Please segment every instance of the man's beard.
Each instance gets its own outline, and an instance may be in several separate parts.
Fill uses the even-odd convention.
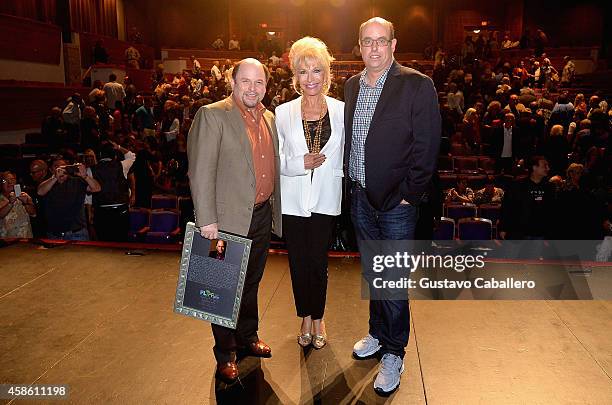
[[[260,102],[261,100],[259,96],[254,99],[256,100],[252,100],[248,99],[247,98],[245,94],[243,94],[242,99],[243,104],[248,108],[253,108],[257,106]]]

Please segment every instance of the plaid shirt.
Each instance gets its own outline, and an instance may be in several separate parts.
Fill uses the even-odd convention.
[[[363,71],[359,81],[359,91],[353,119],[352,136],[349,161],[349,175],[352,180],[356,181],[363,187],[365,187],[365,144],[372,118],[374,114],[376,106],[382,92],[384,84],[391,66],[391,64],[377,80],[374,87],[370,87],[366,82],[367,68]]]

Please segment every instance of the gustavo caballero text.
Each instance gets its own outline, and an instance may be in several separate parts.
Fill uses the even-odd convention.
[[[381,278],[373,278],[372,283],[373,287],[379,289],[393,289],[416,288],[434,289],[442,288],[457,289],[470,288],[493,289],[531,289],[535,288],[535,282],[532,280],[516,280],[510,277],[504,279],[488,278],[476,278],[473,280],[449,280],[447,279],[433,280],[429,278],[421,278],[417,280],[407,278],[406,276],[396,280],[385,280]]]

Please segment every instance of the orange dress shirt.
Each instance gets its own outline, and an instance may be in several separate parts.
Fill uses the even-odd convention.
[[[256,182],[256,193],[255,204],[259,204],[268,200],[274,191],[276,169],[275,164],[275,157],[272,137],[263,117],[266,108],[261,104],[253,108],[245,108],[241,103],[234,100],[234,104],[238,107],[245,124],[252,149],[253,162]]]

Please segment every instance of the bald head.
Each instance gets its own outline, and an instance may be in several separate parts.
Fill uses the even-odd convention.
[[[269,77],[269,73],[267,69],[262,63],[255,59],[251,58],[240,60],[233,69],[231,82],[232,88],[232,96],[235,102],[242,104],[246,108],[254,108],[260,104],[266,93],[266,89],[267,81]]]
[[[395,38],[394,33],[394,28],[393,24],[389,21],[381,17],[374,17],[362,23],[359,30],[359,40],[361,40],[363,31],[366,27],[372,24],[378,24],[384,26],[388,31],[388,39],[390,40]]]
[[[241,66],[246,65],[250,65],[260,67],[264,72],[266,79],[266,83],[270,76],[268,68],[258,60],[253,58],[246,58],[241,60],[234,65],[232,72],[232,79],[235,81],[238,74]]]

